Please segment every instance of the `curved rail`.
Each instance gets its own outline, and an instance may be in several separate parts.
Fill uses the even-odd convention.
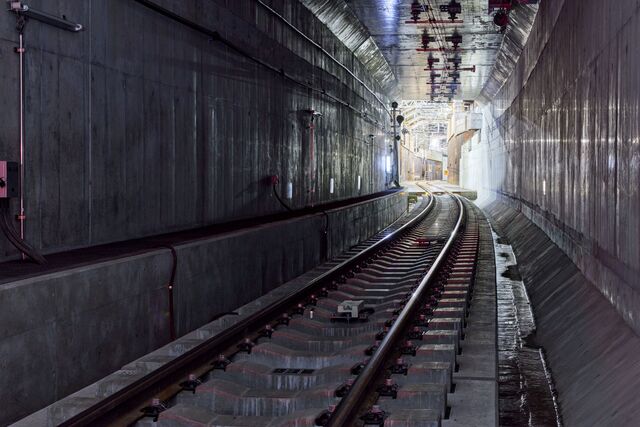
[[[195,366],[208,365],[219,349],[228,347],[243,338],[247,331],[257,330],[270,320],[284,312],[295,303],[311,294],[314,289],[331,278],[347,271],[391,240],[397,238],[417,224],[433,209],[435,199],[430,195],[430,201],[424,210],[399,228],[340,264],[309,282],[305,287],[290,294],[256,312],[217,335],[202,343],[175,359],[65,421],[61,426],[90,426],[108,425],[124,413],[130,412],[142,406],[158,393],[177,384],[187,378]]]
[[[462,227],[465,213],[463,204],[458,196],[451,195],[458,203],[460,212],[456,225],[444,247],[427,273],[420,283],[375,353],[371,358],[364,369],[357,378],[350,391],[340,402],[333,413],[327,426],[332,427],[342,427],[352,425],[352,421],[357,418],[358,413],[369,394],[372,390],[381,371],[403,337],[412,318],[418,309],[428,288],[431,284],[439,268],[446,258]]]

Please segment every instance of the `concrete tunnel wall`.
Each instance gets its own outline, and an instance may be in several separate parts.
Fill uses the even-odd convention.
[[[465,154],[462,186],[471,186],[487,197],[498,197],[524,213],[556,243],[610,302],[636,333],[640,332],[640,194],[640,167],[638,92],[640,88],[640,51],[637,42],[640,35],[640,2],[629,0],[615,2],[565,0],[541,2],[530,36],[509,78],[484,109],[484,125],[481,131],[481,143]]]
[[[164,17],[130,0],[31,0],[29,6],[84,24],[85,30],[75,35],[30,19],[25,28],[26,58],[26,238],[45,253],[156,234],[282,211],[264,178],[276,174],[281,177],[280,191],[285,194],[287,181],[293,182],[293,208],[309,204],[308,191],[316,181],[313,203],[357,196],[357,175],[362,177],[362,194],[377,192],[385,187],[384,154],[384,127],[389,120],[381,105],[360,83],[256,2],[216,0],[156,1],[160,5],[216,31],[256,57],[304,83],[327,92],[341,102],[288,81],[281,74],[260,66],[204,35]],[[15,15],[4,10],[0,15],[0,94],[2,99],[0,129],[0,159],[18,160],[19,123],[18,56],[13,51],[18,39]],[[270,5],[339,60],[375,92],[383,92],[368,70],[349,49],[299,2],[270,1]],[[325,115],[315,123],[315,157],[311,162],[307,109],[315,109]],[[15,257],[18,253],[0,237],[0,260]],[[368,134],[378,135],[376,144],[365,145]],[[335,178],[335,194],[329,194],[329,178]]]
[[[26,142],[26,238],[45,254],[283,211],[265,177],[280,175],[280,192],[285,195],[287,182],[293,182],[293,208],[377,192],[385,188],[386,138],[389,118],[384,108],[389,81],[382,87],[369,66],[298,1],[265,2],[352,71],[361,83],[258,2],[219,0],[155,0],[158,4],[220,34],[256,58],[276,68],[276,72],[242,56],[217,41],[128,0],[30,0],[29,6],[84,24],[85,30],[75,35],[30,19],[25,28]],[[7,404],[0,416],[2,426],[65,396],[169,341],[167,287],[173,258],[169,249],[159,249],[0,285],[0,396]],[[329,213],[328,249],[321,242],[326,218],[319,214],[243,232],[175,245],[178,259],[174,300],[176,330],[179,336],[257,297],[371,235],[394,220],[406,209],[406,196],[400,193]],[[16,160],[19,156],[18,55],[13,52],[18,40],[15,15],[0,11],[0,112],[0,159]],[[311,157],[308,108],[324,114],[315,121],[315,154]],[[0,262],[19,255],[0,235]],[[335,179],[335,193],[329,194],[329,178]],[[16,200],[12,201],[12,213],[18,213]]]
[[[638,105],[640,82],[639,39],[640,23],[640,2],[628,0],[617,2],[568,0],[541,2],[529,36],[519,56],[512,56],[513,70],[498,65],[498,73],[507,76],[502,82],[497,78],[483,111],[484,121],[479,143],[462,152],[460,185],[478,190],[483,208],[498,232],[512,243],[536,317],[537,331],[528,338],[528,345],[543,346],[556,385],[563,422],[568,426],[597,425],[631,425],[637,422],[640,409],[635,393],[639,386],[637,353],[640,343],[640,192]],[[514,16],[526,22],[527,10],[521,9]],[[511,40],[507,50],[518,44],[516,36]]]

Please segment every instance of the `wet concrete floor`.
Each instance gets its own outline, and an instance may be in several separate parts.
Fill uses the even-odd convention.
[[[517,261],[510,245],[502,238],[493,233],[496,256],[496,270],[498,306],[499,424],[503,426],[561,426],[562,424],[551,374],[545,362],[544,349],[535,343],[536,324],[532,308],[517,266]]]

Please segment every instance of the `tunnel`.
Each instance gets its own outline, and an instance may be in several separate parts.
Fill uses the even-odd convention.
[[[640,424],[640,236],[640,46],[640,1],[630,0],[6,0],[0,15],[0,373],[0,426],[374,426],[417,427],[508,426],[635,426]]]

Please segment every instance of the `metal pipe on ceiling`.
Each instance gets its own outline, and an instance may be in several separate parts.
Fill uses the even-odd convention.
[[[342,68],[360,84],[379,102],[388,114],[391,115],[391,113],[384,101],[380,99],[376,93],[370,88],[347,67],[327,51],[319,44],[305,34],[275,10],[261,0],[254,0],[260,5],[275,16],[320,51],[336,64]]]
[[[185,26],[210,37],[212,41],[216,41],[221,43],[240,55],[280,75],[284,78],[302,87],[327,97],[360,115],[363,119],[373,124],[380,125],[377,120],[369,118],[366,112],[361,111],[357,109],[349,103],[329,93],[323,88],[318,88],[305,82],[303,82],[287,74],[284,68],[279,68],[268,63],[252,55],[237,45],[222,36],[219,32],[201,25],[157,4],[153,1],[149,0],[133,0],[136,2],[160,14]]]

